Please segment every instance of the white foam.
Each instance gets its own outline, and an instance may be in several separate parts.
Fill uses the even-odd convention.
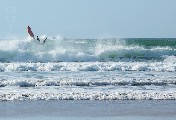
[[[52,67],[48,63],[47,67],[43,66],[39,63],[36,63],[36,66],[39,65],[41,70],[45,71],[47,68],[49,72],[37,72],[38,71],[32,72],[4,72],[0,74],[0,100],[53,100],[51,99],[60,100],[125,100],[132,100],[157,99],[167,100],[176,99],[176,85],[175,72],[156,72],[152,71],[150,72],[144,71],[146,72],[128,71],[127,72],[121,71],[117,71],[111,72],[113,71],[97,72],[94,71],[90,72],[82,72],[84,71],[72,72],[63,71],[55,72],[50,72]],[[59,66],[55,68],[60,70],[63,66]],[[74,68],[74,63],[73,66],[70,68]]]
[[[0,100],[49,100],[53,99],[60,100],[111,100],[135,99],[139,100],[148,99],[176,99],[175,75],[176,67],[176,63],[175,48],[166,46],[164,47],[148,47],[135,45],[131,46],[126,45],[125,42],[101,40],[78,40],[64,39],[59,36],[49,36],[46,44],[41,44],[37,41],[28,39],[22,40],[8,40],[0,41]],[[43,36],[44,39],[47,36]]]
[[[119,91],[112,89],[114,90],[109,90],[104,92],[95,90],[78,88],[69,87],[65,88],[59,87],[55,87],[55,89],[47,88],[49,87],[43,87],[45,88],[40,88],[40,90],[36,89],[23,89],[13,88],[16,90],[8,89],[10,88],[2,89],[1,88],[0,95],[0,99],[1,101],[12,100],[175,100],[176,98],[176,94],[175,89],[170,89],[170,91],[162,91],[144,90],[146,91],[140,90],[132,90],[128,89],[118,90]]]
[[[60,36],[48,36],[47,42],[44,44],[40,44],[38,41],[27,38],[19,40],[1,40],[0,43],[0,60],[3,62],[60,62],[58,61],[67,62],[75,62],[80,61],[84,62],[107,61],[133,61],[140,60],[144,61],[151,60],[163,60],[165,55],[166,56],[171,56],[175,55],[175,48],[167,46],[163,47],[159,46],[152,48],[147,48],[143,46],[135,45],[126,45],[124,40],[119,40],[84,40],[78,39],[74,40],[70,39],[65,39]],[[41,40],[45,39],[47,37],[46,35],[42,35],[41,37],[40,35]]]
[[[162,62],[163,61],[159,62],[68,62],[50,63],[25,63],[21,62],[15,63],[0,63],[0,70],[5,72],[6,71],[176,71],[176,57],[174,56],[169,56]],[[40,57],[39,55],[38,57]]]

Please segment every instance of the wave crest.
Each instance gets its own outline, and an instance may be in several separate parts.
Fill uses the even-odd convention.
[[[175,40],[165,40],[166,46],[162,44],[155,45],[155,43],[160,43],[155,40],[152,40],[154,44],[149,46],[147,40],[142,40],[114,39],[110,39],[106,40],[102,39],[66,39],[56,36],[57,37],[50,36],[52,37],[48,37],[46,44],[42,44],[35,40],[30,40],[26,39],[22,40],[1,40],[0,43],[0,61],[3,62],[90,62],[101,61],[99,62],[106,61],[140,61],[157,60],[159,61],[164,60],[164,56],[172,56],[176,55],[176,48],[169,44],[175,42]],[[41,36],[41,39],[44,39],[44,36]],[[157,40],[162,42],[164,40]]]

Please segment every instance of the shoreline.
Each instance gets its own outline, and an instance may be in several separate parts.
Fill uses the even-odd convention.
[[[14,119],[17,120],[28,119],[32,120],[39,119],[49,119],[53,120],[58,119],[92,119],[111,119],[109,120],[118,119],[127,120],[139,118],[144,120],[148,118],[153,118],[162,120],[167,119],[171,120],[175,118],[176,116],[176,101],[174,100],[125,100],[105,101],[101,101],[91,100],[93,101],[85,100],[80,101],[70,100],[51,100],[47,101],[6,101],[0,102],[0,119],[6,120],[10,120]]]

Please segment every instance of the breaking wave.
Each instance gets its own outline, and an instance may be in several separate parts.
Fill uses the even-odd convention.
[[[165,71],[172,72],[176,71],[176,57],[174,56],[169,56],[164,59],[164,61],[162,61],[156,62],[158,61],[152,62],[137,62],[139,61],[131,62],[66,62],[50,63],[52,62],[46,63],[20,63],[22,62],[14,63],[0,63],[0,70],[1,72],[20,71],[47,71],[45,72],[54,71],[158,71],[163,72]]]
[[[111,62],[128,61],[162,61],[168,56],[176,56],[176,39],[66,39],[59,37],[48,37],[48,41],[44,44],[37,42],[39,41],[26,39],[20,40],[0,40],[0,61],[3,62],[93,62],[97,61],[102,62],[113,61]]]

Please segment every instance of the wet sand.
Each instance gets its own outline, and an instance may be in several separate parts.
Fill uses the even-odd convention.
[[[151,119],[160,120],[175,120],[176,116],[176,101],[172,100],[146,100],[142,101],[134,100],[127,100],[121,101],[123,100],[115,101],[77,101],[65,100],[59,101],[55,100],[53,100],[48,101],[1,101],[0,104],[0,120],[24,120],[22,119],[29,120],[49,120],[47,119],[54,120],[108,120],[134,120],[138,119],[143,120],[147,120]]]

